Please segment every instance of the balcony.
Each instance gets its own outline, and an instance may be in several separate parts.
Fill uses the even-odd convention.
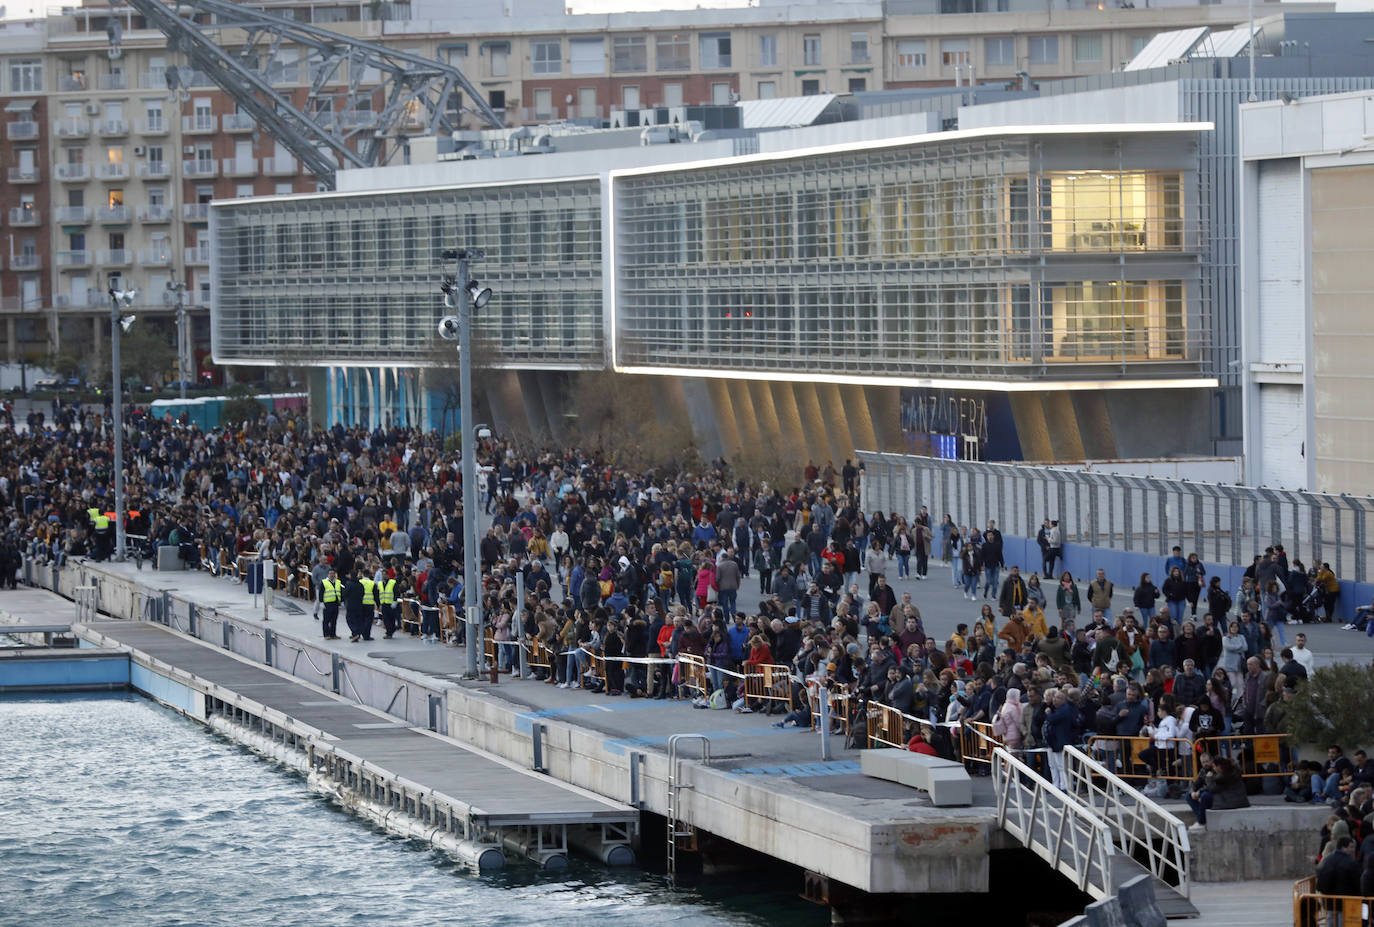
[[[141,135],[150,136],[160,136],[168,134],[168,122],[159,116],[158,118],[140,118],[135,121],[136,132]]]
[[[57,222],[63,224],[81,224],[90,223],[92,216],[91,208],[83,206],[58,206],[54,212],[54,217]]]
[[[262,162],[263,172],[269,176],[293,176],[300,172],[296,158],[285,156],[279,156],[271,158],[264,158]]]
[[[97,264],[104,266],[131,266],[133,253],[130,249],[117,249],[115,250],[102,250],[97,253]]]
[[[99,290],[89,289],[81,293],[59,294],[54,298],[54,304],[57,309],[108,308],[108,297]]]
[[[87,182],[91,176],[90,165],[83,163],[69,163],[67,164],[58,164],[55,169],[56,177],[60,182]]]
[[[148,72],[142,72],[139,77],[139,87],[142,89],[167,90],[166,74],[165,69],[158,68]]]
[[[184,204],[183,209],[183,220],[193,222],[208,222],[209,207],[209,203],[196,203],[192,204]]]
[[[210,262],[210,248],[207,246],[198,246],[194,247],[187,247],[184,251],[184,260],[187,265],[196,265],[207,266]]]
[[[140,266],[160,267],[171,266],[173,259],[173,252],[170,246],[137,249],[137,261]]]
[[[111,74],[101,75],[98,79],[98,88],[101,90],[124,90],[128,89],[128,81],[126,75],[122,74]]]
[[[7,172],[8,181],[12,184],[27,183],[37,183],[40,179],[40,173],[37,166],[32,166],[28,167],[10,167]]]
[[[143,179],[164,179],[170,177],[170,162],[164,161],[148,161],[139,163],[136,167],[136,175]]]
[[[111,118],[109,119],[101,119],[96,124],[96,131],[98,135],[106,137],[127,135],[129,131],[129,124],[127,120],[120,118]]]
[[[69,74],[58,77],[58,92],[77,92],[89,90],[87,78],[84,74]]]
[[[107,205],[99,207],[96,211],[97,220],[102,223],[129,223],[132,218],[132,212],[127,205]]]
[[[162,204],[138,205],[136,212],[137,217],[140,222],[155,223],[171,222],[172,214],[172,207]]]
[[[346,110],[339,116],[339,123],[344,129],[371,128],[377,125],[379,115],[373,111]]]
[[[183,161],[183,176],[187,179],[210,179],[217,176],[217,162],[213,159],[196,159]]]
[[[6,124],[6,138],[13,141],[32,140],[38,138],[39,128],[38,122],[28,121],[17,121]]]
[[[229,113],[222,117],[223,130],[230,133],[239,132],[252,132],[256,127],[256,122],[250,115],[243,113]]]
[[[10,269],[16,271],[32,271],[40,269],[42,264],[40,255],[36,253],[22,253],[17,255],[13,255],[10,259]]]
[[[87,267],[91,264],[91,252],[84,250],[68,250],[56,252],[56,263],[59,268]]]
[[[196,114],[182,117],[182,131],[186,134],[212,134],[218,131],[218,118],[211,114]]]
[[[130,178],[130,166],[124,162],[107,162],[96,165],[96,176],[103,181],[123,181]]]
[[[228,158],[222,160],[222,169],[225,177],[250,177],[258,175],[258,163],[256,158]]]
[[[37,208],[31,206],[25,207],[9,208],[9,224],[13,227],[36,227],[41,223]]]
[[[54,120],[53,130],[56,137],[69,139],[78,138],[84,138],[89,136],[91,127],[89,119],[74,117]]]

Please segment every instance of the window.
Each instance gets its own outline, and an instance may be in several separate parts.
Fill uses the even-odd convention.
[[[899,68],[906,69],[918,69],[926,67],[926,40],[904,40],[897,43],[897,63]]]
[[[777,35],[769,34],[759,36],[759,67],[777,67]]]
[[[489,77],[503,77],[508,76],[509,68],[509,43],[500,43],[491,45],[487,48],[489,63]]]
[[[861,64],[869,62],[869,45],[867,32],[853,32],[850,37],[850,63]]]
[[[942,67],[969,65],[971,59],[970,44],[969,39],[942,39],[940,43]]]
[[[635,72],[648,70],[647,59],[647,39],[643,36],[622,36],[612,37],[612,72]]]
[[[148,201],[148,205],[156,207],[164,206],[167,202],[166,195],[166,188],[158,186],[145,187],[145,194]]]
[[[245,198],[254,196],[254,187],[252,183],[241,183],[236,185],[236,190],[235,194],[236,198]]]
[[[728,105],[733,99],[733,94],[729,82],[714,82],[711,86],[713,105]]]
[[[146,155],[149,163],[161,163],[164,159],[164,148],[160,145],[151,145],[146,147]]]
[[[757,93],[756,95],[758,99],[771,99],[776,98],[776,84],[772,81],[760,81],[757,85]]]
[[[1073,42],[1074,60],[1081,62],[1100,62],[1102,58],[1102,35],[1078,35],[1074,37]]]
[[[289,195],[293,193],[293,183],[289,182],[279,182],[275,184],[274,191],[275,195]]]
[[[818,95],[820,92],[820,84],[819,80],[813,79],[804,79],[802,82],[802,96]]]
[[[549,118],[553,117],[552,95],[551,89],[544,88],[534,90],[534,114],[536,118]]]
[[[850,78],[848,81],[848,89],[850,93],[861,93],[866,91],[866,78]]]
[[[584,118],[594,118],[601,115],[598,108],[596,87],[584,87],[578,89],[577,99],[578,107],[578,116]]]
[[[731,38],[729,32],[723,33],[702,33],[699,37],[699,50],[700,66],[702,70],[728,68],[732,66],[731,51]]]
[[[466,67],[467,62],[468,48],[466,43],[440,47],[440,58],[447,63],[460,67]],[[369,69],[363,78],[363,82],[369,83],[377,80],[377,76],[372,76],[371,80],[367,79],[375,69]]]
[[[124,206],[124,191],[121,189],[111,189],[107,195],[107,204],[110,208]]]
[[[674,34],[656,36],[656,70],[661,71],[684,70],[690,69],[690,49],[688,37]]]
[[[1059,61],[1058,38],[1054,36],[1033,36],[1029,38],[1028,54],[1030,65],[1057,65]]]
[[[162,100],[144,100],[144,107],[146,127],[149,132],[160,132],[165,130]]]
[[[106,151],[106,163],[113,165],[120,165],[124,163],[124,149],[121,147],[109,147]]]
[[[602,74],[605,70],[605,58],[602,38],[578,38],[569,40],[570,52],[570,73],[575,74]]]
[[[43,88],[42,74],[43,70],[42,61],[38,59],[12,59],[10,63],[9,74],[10,72],[9,92],[17,94],[40,92]]]
[[[1146,35],[1144,36],[1133,36],[1130,40],[1131,56],[1134,57],[1139,54],[1152,39],[1153,36]]]
[[[821,38],[819,34],[803,35],[803,64],[807,66],[820,66],[822,57]]]
[[[506,104],[505,91],[501,90],[493,90],[489,92],[489,104],[493,110],[504,110]]]
[[[1010,37],[992,37],[984,39],[984,66],[1014,66],[1015,62],[1014,49],[1014,39]]]
[[[683,86],[679,83],[666,83],[662,85],[663,97],[663,106],[674,107],[683,105]]]
[[[110,251],[121,251],[125,250],[125,234],[122,232],[109,232],[107,235],[107,240]]]
[[[561,39],[547,39],[532,42],[531,49],[532,73],[536,75],[552,75],[561,73],[562,62]]]
[[[65,163],[70,164],[80,164],[84,163],[84,148],[76,147],[68,147],[63,150],[65,157]]]

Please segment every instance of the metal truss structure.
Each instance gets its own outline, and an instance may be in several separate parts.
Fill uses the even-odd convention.
[[[497,129],[503,122],[459,69],[441,62],[350,37],[227,0],[127,0],[149,23],[167,36],[169,50],[185,54],[191,66],[231,96],[262,130],[286,146],[324,184],[333,190],[338,166],[367,167],[385,164],[401,148],[404,137],[445,134],[454,130],[464,111]],[[283,76],[303,70],[309,76],[309,101],[304,108],[293,103],[290,87],[282,87]],[[170,91],[185,85],[174,68],[167,69]],[[111,32],[111,42],[118,46],[118,29]],[[223,36],[230,29],[242,35]]]

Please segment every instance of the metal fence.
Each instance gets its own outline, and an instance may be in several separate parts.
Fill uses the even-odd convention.
[[[1063,542],[1167,557],[1175,543],[1211,563],[1245,566],[1268,545],[1277,542],[1308,565],[1328,561],[1337,577],[1366,582],[1368,560],[1367,519],[1374,506],[1372,498],[1054,468],[1044,466],[957,461],[917,456],[862,451],[857,454],[864,465],[862,492],[864,510],[894,511],[909,518],[924,504],[936,523],[947,513],[959,524],[980,528],[991,517],[1005,534],[1034,539],[1044,518],[1059,519]]]

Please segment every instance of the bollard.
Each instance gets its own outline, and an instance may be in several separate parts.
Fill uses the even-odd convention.
[[[337,694],[341,693],[342,658],[336,653],[331,653],[332,667],[332,691]]]
[[[543,736],[545,732],[545,726],[541,723],[534,723],[531,727],[532,749],[532,769],[537,772],[544,773],[548,772],[543,759]]]
[[[443,702],[442,696],[432,694],[428,696],[429,714],[429,730],[439,732],[439,720]]]
[[[194,638],[198,638],[197,617],[197,607],[195,603],[188,601],[187,605],[188,611],[188,633]]]
[[[163,590],[161,598],[162,623],[169,627],[173,627],[173,606],[171,600],[171,592],[168,590]]]
[[[229,622],[221,617],[221,623],[223,642],[222,640],[223,648],[227,650],[230,649],[231,627]]]
[[[275,633],[270,629],[264,627],[264,664],[269,667],[274,667],[273,656],[274,658]]]

